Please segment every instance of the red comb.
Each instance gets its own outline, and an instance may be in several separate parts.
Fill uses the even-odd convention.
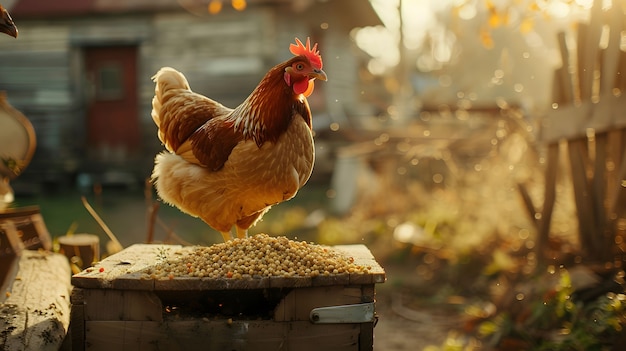
[[[307,37],[306,46],[297,38],[295,38],[297,44],[290,44],[290,52],[296,56],[303,55],[307,57],[313,66],[318,69],[322,69],[322,59],[317,48],[317,42],[311,49],[310,44],[310,38]]]

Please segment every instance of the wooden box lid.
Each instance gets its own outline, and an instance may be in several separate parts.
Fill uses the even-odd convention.
[[[325,275],[321,275],[314,277],[283,277],[273,276],[269,277],[233,278],[218,278],[178,277],[154,279],[149,276],[146,271],[160,262],[159,254],[167,251],[181,253],[187,250],[193,250],[193,247],[183,247],[179,245],[135,244],[120,252],[108,257],[91,267],[77,274],[72,277],[72,284],[76,287],[88,289],[113,289],[158,291],[179,290],[225,290],[248,289],[283,288],[338,285],[360,285],[382,283],[386,280],[384,269],[378,264],[369,250],[365,245],[345,245],[333,246],[334,249],[354,259],[354,264],[371,267],[368,273],[349,273]]]

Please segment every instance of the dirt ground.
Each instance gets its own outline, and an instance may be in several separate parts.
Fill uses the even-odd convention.
[[[398,314],[392,307],[393,302],[390,296],[383,296],[378,298],[376,307],[379,320],[374,330],[374,350],[415,351],[421,350],[428,346],[441,346],[445,340],[449,331],[456,324],[454,316],[444,317],[431,307],[425,307],[419,311],[409,311],[414,313],[411,317]]]
[[[437,297],[419,297],[419,286],[408,286],[402,282],[410,281],[412,273],[410,269],[394,267],[385,267],[387,278],[387,283],[377,285],[376,310],[379,319],[374,330],[374,350],[391,351],[420,351],[429,346],[441,347],[450,332],[461,327],[461,315],[460,306],[448,303],[433,302]]]

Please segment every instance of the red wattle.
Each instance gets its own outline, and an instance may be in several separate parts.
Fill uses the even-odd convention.
[[[293,90],[295,94],[302,94],[306,92],[308,90],[309,86],[309,80],[310,79],[306,78],[305,79],[299,80],[293,83]]]

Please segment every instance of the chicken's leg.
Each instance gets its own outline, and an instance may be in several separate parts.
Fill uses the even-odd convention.
[[[232,239],[231,233],[229,232],[219,232],[221,233],[224,240],[224,242],[226,242]]]
[[[246,238],[248,237],[247,233],[247,229],[240,228],[239,226],[235,226],[236,228],[237,237],[240,238]]]

